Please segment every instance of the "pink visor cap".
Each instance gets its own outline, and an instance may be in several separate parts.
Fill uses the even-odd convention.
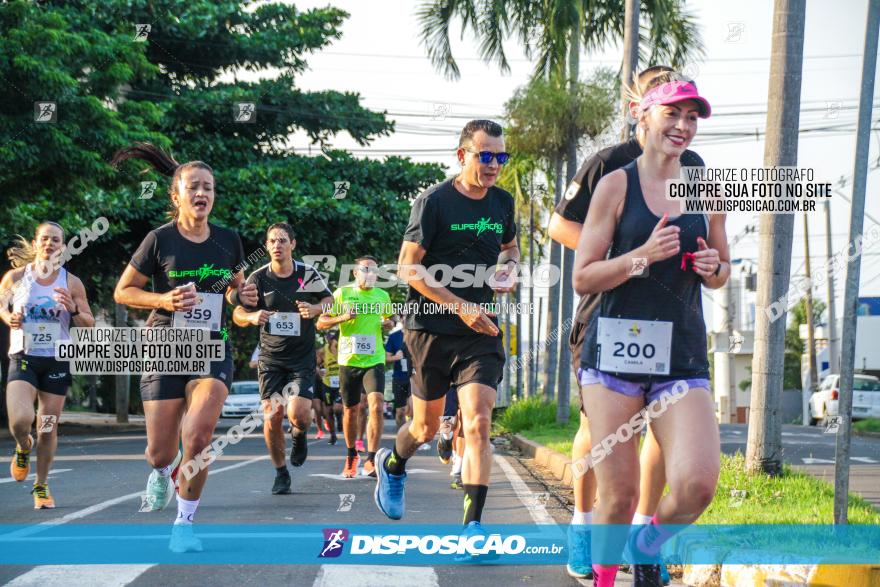
[[[711,107],[708,101],[699,95],[696,86],[689,82],[676,80],[659,85],[646,92],[641,101],[640,105],[640,109],[644,111],[655,105],[666,105],[688,100],[692,100],[696,101],[700,111],[699,118],[709,118],[711,114]]]

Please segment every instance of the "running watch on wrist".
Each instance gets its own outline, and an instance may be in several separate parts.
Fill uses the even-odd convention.
[[[80,312],[77,305],[75,303],[75,309],[74,311],[70,313],[70,318],[72,318],[80,314]]]

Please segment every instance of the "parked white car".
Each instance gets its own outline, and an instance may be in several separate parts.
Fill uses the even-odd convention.
[[[852,416],[853,420],[872,417],[880,417],[880,379],[874,376],[855,374],[853,382],[853,405]],[[839,386],[840,374],[832,374],[825,378],[816,392],[810,397],[809,408],[811,424],[815,425],[819,422],[838,415]]]
[[[243,417],[253,412],[260,411],[261,401],[258,381],[250,381],[246,380],[233,382],[228,396],[223,405],[221,412],[221,417]]]

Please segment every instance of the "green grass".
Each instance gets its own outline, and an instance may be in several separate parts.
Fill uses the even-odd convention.
[[[557,405],[555,401],[549,403],[538,397],[515,401],[496,418],[494,424],[494,434],[509,434],[520,433],[530,439],[545,445],[552,449],[570,455],[572,440],[579,426],[579,406],[574,405],[570,407],[569,422],[561,425],[556,423],[556,415]]]
[[[721,472],[714,500],[700,518],[700,524],[740,524],[751,523],[774,524],[828,524],[833,522],[833,509],[834,491],[832,485],[785,465],[783,475],[776,477],[760,474],[748,475],[745,471],[745,457],[740,453],[730,456],[722,455]],[[848,516],[850,524],[880,524],[880,513],[861,497],[850,494]]]
[[[880,418],[870,418],[868,419],[862,420],[854,422],[852,426],[853,430],[859,432],[871,432],[880,433]]]
[[[760,474],[750,475],[745,472],[745,459],[741,453],[729,456],[722,454],[720,475],[715,498],[698,522],[704,524],[829,524],[833,522],[833,488],[831,484],[785,466],[783,475],[776,477]],[[496,423],[496,433],[519,433],[554,450],[570,455],[572,441],[578,425],[577,407],[572,407],[572,416],[566,425],[555,424],[555,403],[548,404],[534,398],[513,403]],[[849,524],[880,524],[880,513],[864,500],[851,494],[849,502]]]

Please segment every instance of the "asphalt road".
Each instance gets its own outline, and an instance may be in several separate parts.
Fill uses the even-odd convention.
[[[503,585],[577,585],[560,566],[508,566],[476,567],[441,565],[433,567],[356,567],[348,565],[143,565],[92,565],[0,566],[0,583],[12,585],[154,585],[187,584],[220,586],[267,585],[342,585],[346,587],[412,585],[428,586]],[[228,449],[213,466],[195,521],[204,524],[391,524],[377,509],[372,500],[374,480],[365,476],[346,481],[340,478],[345,453],[341,443],[330,447],[325,440],[316,441],[311,433],[308,463],[292,471],[294,495],[272,496],[270,490],[274,476],[261,435],[253,434]],[[134,434],[71,436],[62,438],[49,483],[58,506],[55,510],[34,511],[30,494],[31,482],[13,483],[4,469],[0,483],[0,524],[25,524],[48,522],[75,524],[171,524],[175,516],[174,501],[165,511],[146,514],[136,512],[149,470],[144,460],[145,435]],[[483,522],[489,524],[568,523],[571,514],[554,499],[542,499],[543,488],[521,464],[498,445]],[[449,467],[440,463],[433,448],[418,453],[408,464],[406,523],[418,524],[457,523],[461,520],[462,492],[450,488]],[[339,511],[342,493],[355,496],[350,511]],[[0,442],[0,455],[10,455],[14,446],[9,440]],[[387,421],[383,444],[390,447],[393,422]],[[35,542],[35,548],[51,548],[51,544]],[[235,420],[222,423],[220,433]]]
[[[790,425],[785,425],[782,432],[783,458],[785,462],[794,465],[834,464],[835,460],[836,442],[836,434],[827,432],[823,427],[809,427]],[[880,438],[852,436],[850,458],[850,466],[880,464]],[[727,454],[732,454],[738,451],[745,453],[748,434],[747,424],[722,424],[721,429],[721,439],[722,451]]]
[[[207,584],[222,586],[301,584],[317,586],[342,585],[346,587],[412,585],[462,586],[480,583],[487,586],[532,585],[578,585],[559,565],[470,567],[451,565],[428,567],[393,567],[338,565],[82,565],[0,566],[0,585],[108,585]],[[331,446],[310,434],[309,460],[303,468],[292,470],[294,495],[276,496],[269,494],[274,475],[261,435],[252,434],[230,448],[214,464],[196,519],[197,524],[308,524],[333,525],[391,523],[375,507],[372,497],[374,481],[366,476],[346,481],[339,477],[345,455],[341,443]],[[50,481],[58,507],[54,510],[33,511],[29,482],[16,483],[0,472],[0,524],[171,524],[175,515],[173,501],[168,510],[147,515],[136,512],[149,470],[142,456],[146,438],[142,433],[62,437]],[[484,522],[490,524],[568,523],[571,514],[501,445],[497,446]],[[439,463],[433,448],[418,453],[409,463],[406,522],[414,524],[457,523],[461,516],[462,493],[449,488],[449,467]],[[785,460],[796,465],[833,463],[835,436],[818,428],[784,427],[783,437]],[[869,467],[880,460],[880,439],[853,438],[852,467]],[[745,451],[747,435],[745,425],[723,425],[721,446],[726,453]],[[9,439],[0,441],[0,455],[10,455],[14,446]],[[393,423],[387,420],[383,445],[390,446]],[[225,419],[218,428],[218,436],[238,421]],[[351,503],[350,511],[340,511],[343,501]],[[629,584],[629,577],[621,574],[619,585]],[[52,548],[36,541],[34,548]]]

